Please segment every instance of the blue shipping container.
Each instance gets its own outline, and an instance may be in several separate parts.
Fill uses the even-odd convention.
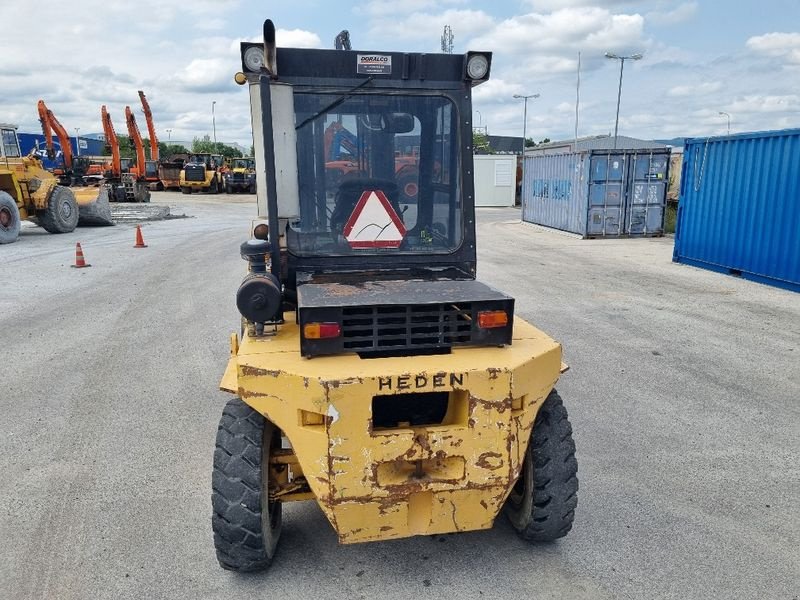
[[[664,210],[669,173],[670,150],[666,148],[642,149],[595,150],[561,154],[526,156],[522,195],[523,221],[576,233],[586,238],[630,236],[663,236]]]
[[[22,155],[27,155],[33,152],[42,159],[44,168],[49,169],[59,168],[63,166],[63,154],[59,140],[54,135],[53,144],[56,156],[53,161],[47,157],[46,150],[46,140],[44,135],[40,133],[24,133],[20,132],[18,135]],[[70,142],[73,156],[81,155],[96,156],[102,155],[105,145],[103,141],[86,137],[80,137],[80,153],[78,153],[77,146],[77,141],[75,137],[70,137]]]
[[[675,261],[734,275],[800,292],[800,129],[739,134],[723,137],[687,139],[685,143],[680,196],[673,257]]]

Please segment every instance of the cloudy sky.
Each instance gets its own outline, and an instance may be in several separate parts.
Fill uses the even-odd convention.
[[[4,1],[1,11],[4,32],[0,44],[0,84],[3,100],[0,122],[17,123],[24,132],[40,132],[35,102],[42,98],[70,132],[100,132],[100,104],[109,105],[118,133],[126,133],[123,114],[126,103],[139,110],[137,89],[146,91],[161,139],[185,140],[211,133],[211,105],[216,100],[216,139],[251,145],[247,92],[232,81],[239,66],[239,41],[259,39],[263,18],[272,18],[278,28],[278,45],[329,48],[340,29],[349,29],[354,49],[438,52],[443,26],[449,24],[454,33],[454,51],[493,50],[492,81],[475,89],[475,123],[486,126],[491,135],[521,135],[523,107],[513,94],[542,94],[528,104],[528,135],[535,138],[567,139],[574,134],[577,56],[582,57],[579,135],[613,132],[620,62],[603,58],[606,51],[622,54],[644,53],[644,60],[625,63],[619,133],[650,139],[725,133],[727,119],[718,112],[729,112],[733,132],[800,127],[800,1],[796,0],[411,0],[363,0],[357,3],[308,0],[269,3],[246,0],[214,0],[111,2],[107,0],[39,0],[35,3]]]

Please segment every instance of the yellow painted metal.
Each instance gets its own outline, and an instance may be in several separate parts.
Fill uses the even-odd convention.
[[[356,354],[306,359],[299,355],[299,330],[290,314],[274,336],[252,338],[245,334],[236,354],[231,356],[220,388],[236,394],[280,428],[289,441],[295,458],[312,492],[343,543],[390,539],[418,535],[490,528],[520,472],[536,412],[557,381],[562,368],[560,344],[521,319],[515,319],[513,344],[503,348],[458,348],[446,355],[361,360]],[[372,428],[372,396],[443,390],[450,393],[449,411],[440,425],[378,429]]]
[[[10,194],[15,200],[20,211],[20,216],[24,219],[34,216],[36,212],[46,209],[48,200],[51,192],[58,182],[54,175],[43,168],[41,161],[36,156],[25,156],[16,158],[3,158],[0,162],[0,189]]]

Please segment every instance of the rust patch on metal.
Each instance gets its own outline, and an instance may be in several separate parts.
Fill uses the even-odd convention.
[[[259,392],[251,391],[239,386],[238,389],[238,394],[241,399],[262,398],[275,398],[281,400],[278,397],[273,395]]]
[[[381,532],[389,531],[393,529],[393,527],[389,526],[382,526],[380,529]]]
[[[484,509],[488,510],[489,507],[485,500],[481,500],[480,503],[483,507]]]
[[[475,463],[478,467],[491,470],[497,470],[503,466],[503,455],[497,452],[490,452],[492,451],[483,453],[479,456]],[[499,459],[499,462],[492,460],[493,459]]]
[[[283,371],[277,370],[271,370],[254,367],[247,365],[240,365],[242,376],[249,377],[253,377],[268,376],[277,377],[281,375]]]
[[[331,380],[323,382],[322,384],[326,391],[329,392],[331,388],[336,389],[342,386],[347,385],[356,385],[363,384],[363,379],[356,377],[352,377],[339,380]]]
[[[489,379],[493,380],[497,379],[499,374],[503,372],[503,369],[497,368],[488,368],[487,371],[489,374]]]

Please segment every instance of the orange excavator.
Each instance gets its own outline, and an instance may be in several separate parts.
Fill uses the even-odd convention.
[[[146,159],[143,140],[134,115],[130,107],[126,105],[125,109],[126,123],[130,139],[134,146],[136,157],[136,164],[130,168],[130,173],[136,176],[138,183],[149,188],[157,187],[158,179],[158,174],[157,163]],[[149,191],[147,195],[148,200],[136,200],[139,201],[149,201]]]
[[[37,108],[42,129],[46,142],[46,148],[48,159],[53,160],[57,157],[53,141],[53,132],[56,135],[61,146],[63,162],[63,168],[54,169],[54,175],[59,177],[61,185],[69,186],[83,183],[82,179],[85,171],[85,162],[74,160],[69,136],[66,130],[50,109],[46,105],[43,100],[39,100]]]
[[[146,186],[135,171],[135,167],[131,167],[124,172],[120,153],[119,142],[110,114],[104,104],[101,108],[101,116],[106,142],[110,146],[112,156],[109,170],[105,174],[105,184],[109,191],[109,196],[112,201],[119,202],[150,202],[150,194]],[[140,160],[140,165],[144,154],[142,148]],[[125,112],[129,112],[129,107]]]
[[[158,168],[160,161],[160,156],[159,145],[150,107],[143,91],[139,90],[138,92],[143,109],[149,134],[150,154],[150,159],[145,164],[145,178],[148,182],[151,190],[164,190],[163,185],[159,177]]]
[[[66,130],[47,106],[43,100],[39,100],[37,107],[43,133],[45,137],[48,157],[52,160],[56,156],[53,140],[53,132],[57,136],[62,149],[63,169],[55,169],[53,174],[58,177],[61,185],[73,187],[73,191],[79,210],[79,224],[113,224],[107,193],[95,187],[86,187],[84,178],[99,168],[84,157],[73,157],[70,140]]]

